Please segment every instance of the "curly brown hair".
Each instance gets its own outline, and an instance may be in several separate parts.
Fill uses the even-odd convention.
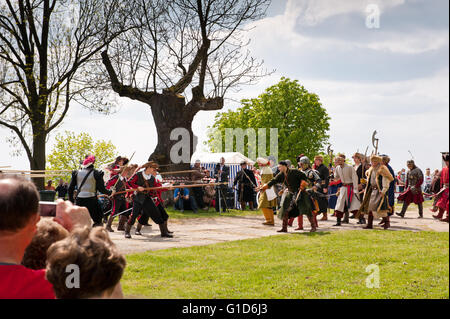
[[[54,243],[67,237],[69,233],[64,227],[57,223],[51,220],[46,218],[39,221],[37,225],[37,230],[29,246],[26,248],[24,256],[21,264],[28,268],[37,270],[46,268],[47,251],[50,246]]]
[[[46,275],[48,281],[52,284],[56,297],[63,299],[89,298],[101,296],[105,292],[110,295],[121,278],[126,265],[125,258],[117,249],[113,242],[111,241],[107,232],[103,227],[98,227],[91,229],[85,227],[74,230],[69,237],[54,244],[48,249]],[[79,288],[68,288],[66,284],[66,279],[69,274],[66,270],[68,265],[76,265],[80,268]]]

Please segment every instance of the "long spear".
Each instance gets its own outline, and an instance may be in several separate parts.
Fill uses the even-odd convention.
[[[169,188],[191,188],[207,186],[227,185],[229,183],[223,182],[221,183],[205,183],[201,184],[183,185],[172,186],[174,185],[167,186],[157,187],[144,188],[143,191],[161,190]],[[127,190],[115,193],[116,194],[114,194],[110,196],[114,196],[127,193],[132,192],[138,191],[138,189],[127,189]]]

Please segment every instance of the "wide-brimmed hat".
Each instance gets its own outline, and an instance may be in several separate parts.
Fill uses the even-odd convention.
[[[269,160],[261,157],[257,158],[256,162],[260,165],[267,165],[269,164]]]

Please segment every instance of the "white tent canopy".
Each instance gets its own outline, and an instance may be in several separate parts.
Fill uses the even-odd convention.
[[[215,163],[215,164],[219,163],[221,158],[224,157],[225,161],[225,164],[230,165],[240,164],[244,159],[248,164],[253,165],[256,163],[239,152],[211,153],[203,152],[195,152],[191,159],[191,164],[194,164],[196,160],[200,160],[202,164],[203,163]]]

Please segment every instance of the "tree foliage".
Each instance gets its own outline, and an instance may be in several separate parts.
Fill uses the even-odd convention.
[[[111,141],[98,140],[94,141],[90,135],[86,133],[75,134],[74,132],[67,131],[63,134],[58,134],[55,138],[56,142],[51,152],[47,157],[47,170],[74,170],[79,168],[80,162],[84,159],[86,155],[93,154],[96,158],[95,166],[99,167],[105,164],[111,163],[118,155],[115,147]],[[71,173],[68,173],[63,175],[66,180],[70,180]]]
[[[102,112],[109,112],[108,95],[96,95],[92,85],[84,81],[89,68],[89,64],[94,62],[98,53],[120,34],[128,30],[129,8],[126,1],[111,0],[5,0],[0,2],[0,124],[11,130],[15,137],[14,146],[21,145],[25,151],[32,169],[45,169],[45,145],[49,133],[61,124],[70,106],[72,101],[91,101],[90,108]]]
[[[224,136],[225,128],[254,128],[257,132],[258,128],[278,128],[278,159],[289,159],[295,163],[296,156],[302,153],[311,158],[323,151],[329,137],[329,117],[319,98],[316,94],[308,92],[297,80],[292,80],[283,77],[279,83],[269,88],[257,98],[241,100],[242,106],[235,111],[222,112],[217,114],[215,120],[208,133],[209,139],[207,143],[212,151],[216,152],[224,149],[226,140],[222,138],[222,145],[216,145],[216,139],[218,132]],[[269,137],[267,132],[266,154],[269,154]],[[247,143],[247,151],[249,146]]]

